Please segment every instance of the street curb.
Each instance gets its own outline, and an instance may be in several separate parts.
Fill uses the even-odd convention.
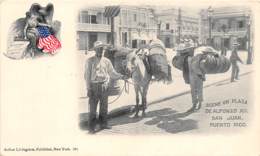
[[[148,105],[152,105],[156,103],[158,103],[172,99],[177,97],[180,96],[187,94],[191,93],[190,92],[190,88],[189,90],[185,91],[182,92],[171,96],[165,97],[157,100],[151,101],[153,102],[148,103]],[[226,79],[211,83],[204,86],[203,87],[203,88],[207,88],[209,87],[217,84],[223,82],[230,80],[230,78],[226,78]],[[253,72],[255,71],[251,71],[244,73],[239,75],[239,76],[243,76]]]
[[[109,112],[108,114],[108,118],[110,119],[114,118],[127,114],[135,112],[135,105],[126,105],[128,106],[123,106],[115,109]],[[175,98],[180,96],[185,95],[190,93],[190,89],[174,95],[173,95],[159,99],[153,101],[148,103],[147,105],[151,105],[165,101]],[[86,126],[88,122],[88,113],[81,113],[80,116],[80,126],[83,130],[82,126]],[[231,78],[226,78],[226,79],[211,83],[204,86],[203,88],[207,88],[214,85],[218,84],[222,82],[229,81],[230,79]],[[250,71],[239,75],[240,76],[248,75],[249,74],[255,71]]]

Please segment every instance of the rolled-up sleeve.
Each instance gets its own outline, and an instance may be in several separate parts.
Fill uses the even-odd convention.
[[[112,63],[109,61],[107,61],[108,71],[108,73],[111,79],[118,79],[122,78],[123,75],[119,73],[117,73],[113,67]]]
[[[89,89],[90,89],[91,75],[91,62],[88,58],[88,60],[86,60],[85,67],[85,71],[84,76],[86,83],[86,88]]]

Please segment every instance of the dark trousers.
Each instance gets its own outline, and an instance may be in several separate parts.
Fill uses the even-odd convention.
[[[99,113],[99,120],[103,126],[107,125],[107,121],[108,103],[108,90],[107,92],[108,87],[107,84],[103,83],[93,83],[91,84],[91,88],[88,92],[89,100],[89,128],[92,130],[94,130],[97,120],[96,117],[97,112],[97,108],[98,102],[100,106]]]
[[[234,79],[238,79],[239,72],[239,70],[240,72],[239,67],[236,62],[233,62],[232,64],[231,62],[232,68],[231,81],[234,81]]]

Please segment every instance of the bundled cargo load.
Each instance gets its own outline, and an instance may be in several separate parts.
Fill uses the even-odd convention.
[[[228,71],[230,67],[230,63],[229,59],[222,55],[220,55],[211,47],[199,47],[201,48],[197,49],[196,55],[192,57],[191,64],[192,70],[196,73],[200,75],[207,74],[212,74],[223,73]],[[178,69],[183,71],[185,59],[187,55],[177,55],[173,58],[172,62],[173,66]]]
[[[193,45],[189,43],[187,44],[182,43],[180,44],[179,44],[176,50],[177,50],[177,54],[173,57],[172,61],[172,65],[176,68],[182,71],[183,71],[185,62],[185,59],[189,56],[193,56],[194,51],[194,47]]]
[[[173,57],[172,61],[172,65],[176,68],[182,71],[183,69],[184,64],[185,56],[181,55],[177,55]]]
[[[214,74],[227,72],[229,69],[231,64],[230,63],[229,59],[222,55],[220,55],[211,47],[205,47],[203,51],[202,49],[202,53],[198,54],[192,58],[192,67],[195,72],[199,74],[203,73],[204,74]]]
[[[115,48],[110,45],[107,45],[106,52],[105,50],[104,56],[110,60],[114,68],[117,72],[122,74],[124,75],[128,74],[126,72],[126,57],[129,53],[133,51],[133,50],[129,48],[119,47],[115,47]],[[118,80],[111,79],[109,83],[108,90],[109,90],[109,94],[107,95],[111,96],[118,95],[120,92],[121,88],[119,83]]]
[[[213,55],[207,54],[207,56],[203,57],[203,59],[201,60],[199,65],[202,71],[207,74],[211,74],[224,73],[228,71],[231,65],[229,59],[222,55]]]
[[[165,48],[163,44],[160,40],[154,40],[150,43],[149,48],[150,49],[149,52],[148,61],[150,65],[150,73],[154,76],[155,80],[160,81],[172,81],[171,73],[171,69],[170,65],[168,65],[167,57],[166,56],[166,52]]]
[[[113,49],[112,48],[113,58],[113,65],[116,71],[124,75],[127,75],[126,70],[126,58],[129,53],[133,52],[133,49],[122,47],[118,47]]]

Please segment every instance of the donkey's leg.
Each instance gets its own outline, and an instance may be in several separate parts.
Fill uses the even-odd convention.
[[[145,116],[146,102],[146,97],[143,93],[142,98],[142,116]]]
[[[139,109],[139,87],[135,85],[134,88],[135,88],[136,100],[136,105],[135,110],[136,112],[135,117],[138,117]]]
[[[142,97],[142,101],[143,109],[142,116],[145,116],[145,111],[147,107],[147,90],[148,92],[149,82],[146,87],[143,88]]]

